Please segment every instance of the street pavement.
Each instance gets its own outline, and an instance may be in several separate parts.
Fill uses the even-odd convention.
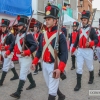
[[[74,88],[76,84],[76,70],[71,71],[70,69],[71,67],[71,59],[69,54],[69,58],[66,68],[67,75],[67,79],[63,81],[60,81],[60,90],[66,95],[66,99],[64,100],[100,100],[100,95],[98,96],[89,96],[89,90],[100,90],[100,77],[98,75],[99,66],[100,66],[98,62],[99,61],[94,61],[94,78],[95,76],[94,80],[94,83],[90,85],[88,83],[89,77],[89,73],[87,68],[84,64],[84,69],[82,79],[82,87],[80,91],[76,92],[73,91]],[[29,85],[29,81],[27,80],[24,87],[23,92],[22,92],[20,100],[47,100],[48,96],[48,90],[45,83],[42,72],[39,72],[38,75],[33,75],[33,77],[35,80],[37,85],[36,88],[35,88],[31,90],[26,90],[26,87],[30,86]],[[18,80],[12,81],[10,81],[10,78],[14,76],[13,75],[11,71],[9,71],[4,82],[4,84],[1,88],[0,86],[0,100],[17,100],[9,96],[10,94],[15,92],[17,88],[19,80],[18,82]],[[19,64],[15,64],[15,69],[16,67],[18,74],[19,72],[19,68],[20,70]],[[1,75],[1,69],[0,71],[0,77]]]

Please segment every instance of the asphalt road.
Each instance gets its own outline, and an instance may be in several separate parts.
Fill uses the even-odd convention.
[[[66,95],[66,99],[64,100],[100,100],[100,95],[98,96],[89,96],[89,90],[100,90],[100,77],[98,75],[99,66],[100,66],[98,62],[99,61],[94,61],[94,75],[95,73],[94,83],[90,85],[88,83],[89,78],[89,74],[88,70],[84,64],[84,70],[82,78],[82,87],[80,91],[76,92],[73,91],[74,88],[76,84],[76,70],[71,71],[70,69],[71,67],[71,60],[69,55],[69,59],[66,67],[67,77],[67,79],[63,81],[60,81],[60,88],[62,92]],[[29,84],[28,80],[26,81],[23,91],[21,95],[21,99],[19,100],[47,100],[48,96],[48,90],[45,83],[42,73],[43,72],[39,72],[38,75],[33,75],[33,76],[35,80],[37,85],[36,88],[35,88],[31,90],[26,90],[26,88]],[[17,88],[19,80],[18,82],[18,80],[12,81],[10,81],[10,79],[13,75],[11,71],[9,71],[2,87],[0,87],[0,100],[17,100],[9,96],[10,94],[15,92]],[[15,64],[15,66],[17,70],[18,74],[19,72],[19,68],[20,70],[19,64]],[[0,72],[0,77],[1,75],[1,70]]]

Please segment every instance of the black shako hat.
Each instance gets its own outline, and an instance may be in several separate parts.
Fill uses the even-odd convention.
[[[10,23],[10,20],[6,19],[2,19],[1,22],[1,27],[8,27]]]
[[[28,17],[24,15],[18,15],[17,17],[18,25],[17,23],[18,26],[23,25],[23,26],[28,24]]]
[[[40,22],[36,22],[33,27],[41,28],[41,23]]]
[[[90,17],[90,11],[87,11],[83,10],[81,20],[84,18],[89,19]]]
[[[58,19],[59,9],[57,6],[53,5],[49,5],[45,7],[45,15],[44,19],[49,18],[51,18]]]
[[[79,25],[79,23],[77,22],[73,22],[73,28],[74,26],[78,27]]]

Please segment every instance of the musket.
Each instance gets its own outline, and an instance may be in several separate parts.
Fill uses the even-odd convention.
[[[23,40],[22,51],[24,51],[26,46],[27,50],[28,49],[27,45],[25,43],[27,32],[29,31],[29,27],[32,19],[33,13],[34,15],[34,10],[33,10],[28,24],[27,29],[25,33],[25,35]],[[34,58],[33,55],[32,56],[31,54],[32,58]]]
[[[63,4],[63,0],[62,1],[62,6],[60,12],[60,16],[58,22],[58,29],[57,30],[55,44],[54,49],[55,61],[54,66],[54,70],[58,68],[58,54],[59,50],[58,52],[59,44],[59,35],[61,31],[62,25],[63,21],[62,23],[63,19],[62,21],[63,17],[62,19],[62,10]],[[56,76],[56,73],[53,73],[53,78],[57,77]]]
[[[89,38],[92,27],[93,22],[96,12],[97,8],[95,9],[94,10],[94,14],[91,22],[89,31],[88,32],[87,42],[89,42]]]

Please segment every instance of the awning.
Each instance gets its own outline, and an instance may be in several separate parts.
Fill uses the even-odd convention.
[[[9,14],[14,16],[19,15],[25,15],[30,16],[32,12],[32,0],[0,0],[0,12],[3,13]]]
[[[77,21],[66,14],[64,16],[64,20],[63,25],[73,25],[73,22],[75,21]]]

